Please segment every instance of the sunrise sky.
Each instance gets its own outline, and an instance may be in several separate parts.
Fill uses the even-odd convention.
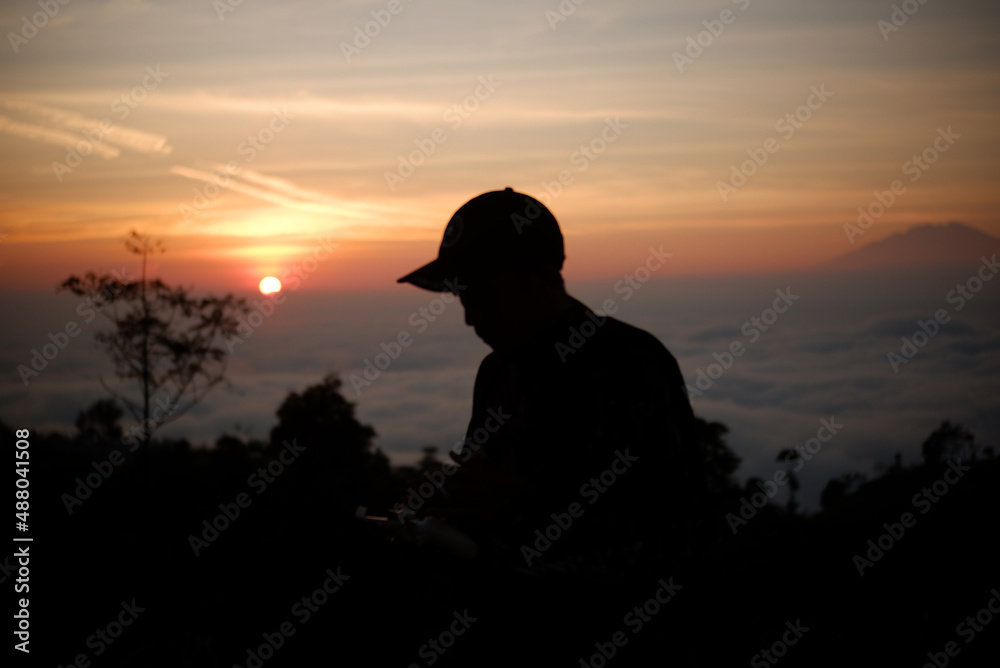
[[[741,0],[654,2],[594,0],[490,3],[475,1],[278,2],[259,0],[60,2],[4,1],[0,7],[0,81],[0,309],[6,317],[0,348],[0,405],[5,423],[71,433],[77,411],[93,402],[113,371],[93,340],[104,321],[83,322],[75,299],[54,289],[72,273],[139,270],[122,243],[132,228],[164,243],[166,253],[152,258],[151,275],[204,292],[261,299],[257,286],[264,276],[297,277],[285,290],[301,290],[231,355],[232,392],[217,391],[163,434],[207,445],[224,432],[266,437],[282,399],[335,372],[393,461],[414,461],[427,443],[446,449],[465,432],[475,371],[487,349],[464,324],[460,306],[451,305],[426,329],[412,318],[438,298],[395,280],[433,258],[450,215],[475,194],[510,186],[547,202],[565,232],[569,291],[594,307],[619,298],[619,318],[652,331],[676,356],[689,383],[785,288],[802,295],[802,302],[693,405],[698,414],[731,426],[729,442],[744,461],[740,475],[771,475],[777,452],[813,436],[818,419],[834,415],[851,425],[804,479],[804,502],[814,508],[823,482],[846,471],[871,471],[900,452],[914,462],[922,439],[943,419],[955,419],[988,443],[997,442],[996,280],[905,369],[894,373],[885,355],[942,305],[956,282],[972,275],[996,244],[971,249],[947,276],[922,271],[937,260],[934,243],[906,264],[907,244],[891,245],[892,264],[922,267],[887,279],[806,274],[810,268],[914,226],[955,221],[1000,237],[1000,46],[994,9],[981,1]],[[370,388],[349,380],[404,330],[417,340]],[[648,286],[627,302],[612,286],[645,262],[652,248],[672,254]],[[27,380],[21,370],[69,323],[80,324],[84,335]],[[856,223],[861,206],[874,220],[853,242],[843,226]]]
[[[267,274],[280,276],[310,256],[319,239],[333,251],[307,287],[343,290],[398,290],[394,279],[434,256],[446,220],[464,201],[481,192],[511,186],[549,202],[566,235],[569,280],[610,277],[641,262],[652,243],[673,251],[672,273],[713,274],[807,267],[853,249],[842,228],[897,178],[907,187],[863,240],[874,240],[913,224],[957,220],[997,235],[1000,76],[994,15],[984,2],[930,0],[894,12],[892,2],[751,0],[703,2],[408,2],[70,1],[48,19],[34,1],[4,2],[0,150],[3,203],[0,225],[0,290],[49,289],[69,273],[116,267],[125,259],[120,242],[132,227],[167,242],[161,275],[210,288],[251,289]],[[767,157],[741,188],[721,194],[719,186],[752,155]],[[908,165],[950,127],[953,137],[925,170]],[[410,172],[400,159],[421,163]]]

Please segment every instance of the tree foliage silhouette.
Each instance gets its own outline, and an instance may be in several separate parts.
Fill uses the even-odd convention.
[[[830,479],[821,492],[820,497],[820,502],[821,508],[825,511],[831,511],[839,503],[858,488],[866,479],[866,475],[859,472],[848,472],[836,478]]]
[[[709,422],[695,415],[695,428],[704,464],[704,474],[706,478],[706,486],[710,495],[717,495],[724,494],[733,490],[739,486],[731,478],[739,466],[742,460],[725,442],[725,435],[729,432],[729,428],[722,423],[715,421]]]
[[[790,491],[786,507],[787,512],[794,514],[798,508],[798,503],[795,497],[796,492],[800,489],[800,483],[794,469],[790,467],[800,461],[801,455],[797,450],[791,449],[783,449],[778,453],[776,461],[783,462],[786,464],[788,482],[788,486]]]
[[[124,413],[114,399],[103,398],[97,400],[87,409],[79,412],[75,421],[75,425],[78,431],[78,437],[84,441],[110,443],[118,442],[122,436],[122,429],[118,422]]]
[[[921,451],[925,464],[940,464],[950,459],[970,459],[974,461],[976,457],[977,447],[974,435],[966,429],[945,419],[928,437],[921,446]]]
[[[371,426],[360,423],[354,415],[355,405],[341,395],[342,381],[334,374],[329,374],[320,383],[308,387],[300,393],[290,392],[277,411],[278,423],[270,432],[270,448],[276,452],[291,443],[304,450],[290,475],[299,482],[300,501],[313,504],[351,506],[356,505],[361,497],[377,493],[386,485],[390,473],[389,460],[379,449],[371,447],[376,432]]]
[[[149,437],[156,428],[183,415],[224,379],[228,352],[216,341],[236,333],[239,316],[250,312],[246,302],[231,295],[193,298],[189,288],[167,286],[160,279],[147,279],[148,256],[163,250],[162,244],[133,230],[125,243],[126,250],[142,258],[141,275],[137,282],[115,272],[108,274],[87,273],[83,278],[72,275],[57,288],[87,298],[86,303],[106,319],[112,327],[95,335],[98,345],[108,353],[115,366],[115,374],[122,382],[114,387],[101,380],[105,389],[121,402],[141,425],[141,435],[144,453],[148,446]],[[137,384],[138,399],[125,389]]]

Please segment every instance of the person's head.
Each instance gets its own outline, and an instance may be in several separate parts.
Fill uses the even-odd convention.
[[[546,325],[566,307],[568,300],[560,270],[550,265],[532,265],[505,269],[485,280],[471,283],[459,296],[465,312],[465,323],[475,329],[476,334],[495,350],[502,351],[515,349],[535,332]]]
[[[459,296],[465,310],[465,320],[485,342],[496,350],[513,349],[561,311],[568,302],[560,272],[564,258],[562,234],[554,217],[548,209],[534,198],[508,189],[481,194],[463,205],[451,218],[445,231],[437,259],[398,280],[429,290],[451,292]]]

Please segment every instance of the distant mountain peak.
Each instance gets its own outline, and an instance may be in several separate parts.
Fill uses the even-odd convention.
[[[913,227],[839,256],[823,265],[823,269],[871,269],[901,267],[933,267],[966,264],[977,261],[981,256],[1000,252],[1000,239],[957,221],[944,224],[930,224]]]

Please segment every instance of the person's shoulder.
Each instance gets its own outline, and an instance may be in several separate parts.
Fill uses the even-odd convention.
[[[630,369],[634,373],[642,373],[665,374],[675,380],[681,377],[679,365],[676,358],[660,339],[648,331],[639,327],[611,316],[604,316],[603,323],[594,337],[595,342],[593,348],[595,356],[611,367]]]
[[[623,353],[663,355],[673,358],[671,354],[663,342],[657,337],[648,331],[639,327],[611,316],[603,316],[604,322],[599,328],[599,337],[604,345],[610,348]]]
[[[666,350],[665,345],[655,336],[648,331],[639,327],[618,319],[611,316],[605,316],[606,333],[612,336],[627,340],[637,345],[653,348],[662,348]]]
[[[490,351],[481,361],[478,368],[476,376],[476,385],[491,381],[490,380],[500,374],[504,364],[504,359],[494,351]]]

